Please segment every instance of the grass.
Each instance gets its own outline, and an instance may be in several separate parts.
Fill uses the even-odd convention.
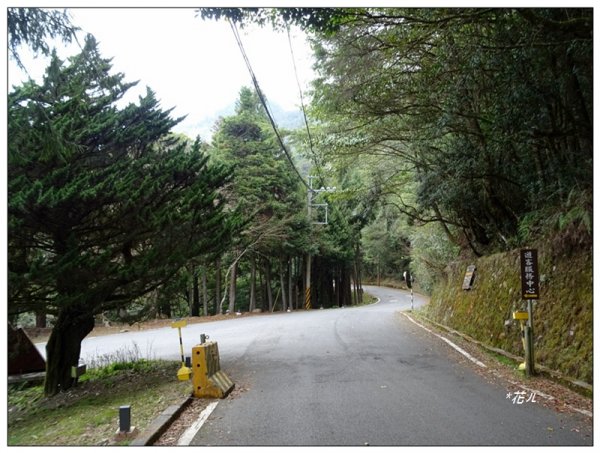
[[[363,295],[362,300],[363,298],[362,303],[360,303],[353,306],[359,306],[370,305],[376,302],[378,298],[364,291]]]
[[[486,353],[498,362],[507,367],[513,369],[518,370],[519,363],[512,359],[503,355],[488,350],[484,350]]]
[[[63,445],[80,446],[103,445],[127,445],[128,440],[118,443],[114,440],[118,425],[118,410],[121,405],[131,405],[131,423],[141,432],[167,407],[180,401],[191,393],[191,383],[177,381],[176,373],[180,362],[136,360],[128,363],[120,362],[89,370],[76,387],[50,398],[43,397],[43,386],[27,387],[21,385],[8,388],[8,446],[50,446]]]

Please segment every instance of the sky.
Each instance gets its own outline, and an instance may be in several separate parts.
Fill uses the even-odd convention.
[[[127,101],[135,102],[140,94],[144,94],[147,86],[156,92],[163,109],[175,107],[172,117],[189,116],[173,130],[194,137],[199,134],[205,140],[209,139],[211,120],[234,103],[242,86],[252,86],[248,70],[229,24],[224,21],[202,20],[192,8],[140,8],[69,8],[73,24],[97,37],[102,57],[113,58],[113,72],[124,72],[126,81],[139,81],[138,86],[130,91]],[[241,39],[261,88],[271,104],[277,104],[286,110],[299,110],[300,100],[294,69],[295,61],[305,101],[312,74],[312,52],[303,32],[296,28],[291,29],[293,60],[286,32],[276,32],[269,26],[262,28],[253,26],[239,30]],[[27,49],[23,49],[23,59],[29,75],[22,73],[9,59],[8,81],[9,87],[31,76],[40,81],[49,60],[39,57],[35,60]],[[66,46],[57,40],[56,45],[60,57],[78,54],[80,48],[75,45]],[[83,33],[79,41],[83,44]]]

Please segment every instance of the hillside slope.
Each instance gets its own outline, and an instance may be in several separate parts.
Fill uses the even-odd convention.
[[[593,383],[593,254],[590,248],[581,248],[560,253],[549,244],[538,246],[540,274],[540,298],[534,305],[535,362],[591,384]],[[512,320],[512,311],[526,307],[521,300],[519,249],[506,253],[497,254],[470,261],[454,262],[446,268],[446,279],[434,289],[430,303],[425,312],[429,318],[465,333],[485,343],[522,356],[523,350],[518,323]],[[477,266],[472,290],[463,290],[462,285],[466,270],[471,263]]]

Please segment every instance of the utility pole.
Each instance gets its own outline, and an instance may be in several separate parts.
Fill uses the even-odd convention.
[[[328,203],[313,204],[313,193],[318,194],[322,192],[332,192],[336,190],[336,187],[322,187],[319,189],[313,189],[312,182],[315,176],[308,176],[309,186],[307,192],[307,211],[310,224],[315,224],[328,225]],[[312,308],[311,297],[311,265],[312,257],[309,250],[307,257],[306,263],[305,300],[305,309],[308,310]],[[325,217],[324,221],[313,221],[312,216],[312,207],[325,208]]]
[[[306,265],[306,274],[305,291],[305,309],[308,310],[312,308],[311,303],[311,254],[309,249],[307,254]],[[307,194],[308,200],[307,204],[309,224],[312,225],[312,177],[309,176],[309,182],[310,186],[308,189]]]

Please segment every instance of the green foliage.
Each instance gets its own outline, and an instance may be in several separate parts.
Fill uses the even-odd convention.
[[[204,19],[220,20],[225,19],[230,20],[243,26],[251,23],[255,23],[261,26],[269,24],[278,29],[294,24],[302,28],[329,33],[337,31],[343,23],[356,15],[356,9],[352,10],[352,15],[342,8],[236,8],[208,7],[206,8],[199,8],[198,13]]]
[[[41,53],[46,56],[50,55],[50,48],[47,42],[49,38],[54,38],[59,37],[65,42],[71,42],[75,36],[75,32],[79,29],[72,24],[66,11],[62,11],[37,8],[7,8],[7,17],[8,46],[11,57],[22,67],[23,66],[18,54],[19,47],[25,44],[29,46],[35,54]]]
[[[236,106],[236,114],[222,119],[217,126],[213,141],[213,151],[219,160],[233,167],[233,179],[227,190],[228,201],[235,205],[248,223],[246,231],[250,233],[248,240],[253,241],[259,236],[259,243],[255,244],[254,249],[262,248],[269,254],[274,254],[272,248],[285,244],[287,238],[291,240],[294,234],[290,226],[299,222],[291,213],[299,211],[302,205],[297,177],[289,170],[289,165],[277,144],[266,115],[257,95],[248,88],[244,87],[240,90],[240,96]],[[268,231],[263,228],[269,223]]]
[[[199,227],[225,238],[227,234],[224,212],[215,191],[228,177],[224,169],[217,166],[208,167],[208,158],[200,153],[198,143],[188,152],[182,146],[168,150],[153,146],[178,120],[169,119],[169,111],[161,111],[153,92],[149,90],[139,103],[117,110],[113,105],[132,84],[122,83],[122,75],[108,75],[109,63],[99,57],[94,40],[89,38],[82,54],[72,59],[68,67],[54,56],[42,86],[29,82],[9,95],[9,228],[11,239],[11,279],[14,285],[44,286],[49,298],[46,305],[59,307],[81,297],[80,290],[97,295],[93,312],[110,307],[110,298],[115,296],[124,302],[144,293],[145,289],[169,277],[186,255],[214,248],[207,239],[191,241]],[[78,285],[86,286],[67,296],[59,280],[61,275],[80,278]],[[22,265],[31,269],[28,273],[19,272]],[[12,311],[31,307],[12,305]]]
[[[459,251],[459,247],[451,242],[438,223],[430,223],[413,229],[410,234],[411,248],[411,269],[417,283],[422,290],[428,293],[432,291],[437,284],[442,282],[445,277],[446,266],[457,258]]]
[[[593,231],[592,218],[593,207],[591,194],[573,189],[569,194],[565,201],[557,205],[550,204],[540,209],[526,214],[521,220],[519,226],[519,241],[516,245],[525,245],[540,238],[550,238],[554,243],[554,249],[566,255],[570,254],[573,249],[585,246],[592,246]]]
[[[41,86],[30,80],[9,94],[8,111],[8,146],[9,312],[41,311],[58,316],[49,344],[50,349],[69,328],[76,328],[65,341],[79,342],[92,329],[94,314],[129,306],[131,302],[165,283],[192,258],[217,252],[226,246],[238,221],[225,210],[225,201],[219,191],[231,178],[230,172],[225,167],[209,162],[198,140],[191,146],[167,134],[180,119],[170,118],[170,110],[163,111],[151,89],[138,102],[119,109],[116,104],[133,84],[123,82],[123,74],[110,74],[110,61],[100,57],[95,39],[88,37],[82,52],[65,63],[53,56]],[[72,364],[78,357],[68,357]],[[70,354],[79,354],[76,347]],[[55,363],[49,354],[48,363]]]
[[[416,183],[414,204],[397,203],[401,212],[417,221],[436,221],[453,228],[454,242],[479,254],[512,247],[522,219],[547,205],[562,203],[573,188],[580,192],[590,191],[592,182],[591,113],[591,9],[389,9],[359,10],[334,33],[317,35],[315,41],[319,78],[315,83],[315,111],[326,132],[327,145],[335,156],[386,156],[409,168]],[[586,213],[576,210],[560,218],[564,227],[575,216],[585,222]],[[382,197],[403,195],[396,187],[388,185],[389,190],[380,191]]]
[[[229,253],[223,255],[228,267],[225,276],[233,283],[228,287],[231,312],[237,308],[256,308],[248,300],[249,286],[255,285],[257,281],[249,281],[246,274],[254,263],[267,281],[263,292],[263,301],[272,292],[271,272],[278,269],[280,274],[285,271],[278,266],[273,269],[273,263],[302,254],[306,248],[308,225],[304,214],[305,206],[297,175],[293,172],[287,159],[280,147],[259,97],[250,88],[242,87],[234,115],[220,119],[216,125],[210,152],[214,159],[231,168],[233,175],[231,181],[224,189],[223,193],[229,205],[234,206],[241,216],[243,224],[242,232],[235,237]],[[274,300],[269,296],[269,310]]]
[[[365,270],[368,276],[374,277],[376,275],[386,277],[391,277],[401,281],[403,273],[408,267],[410,251],[410,245],[407,239],[407,227],[397,215],[389,215],[389,210],[387,215],[383,213],[369,225],[362,230],[362,244],[364,251],[364,261],[370,266]]]
[[[143,359],[137,359],[137,360],[122,362],[124,361],[118,361],[99,368],[90,368],[85,374],[78,379],[82,383],[88,381],[101,380],[121,374],[124,372],[137,373],[150,373],[156,366],[156,362]]]

